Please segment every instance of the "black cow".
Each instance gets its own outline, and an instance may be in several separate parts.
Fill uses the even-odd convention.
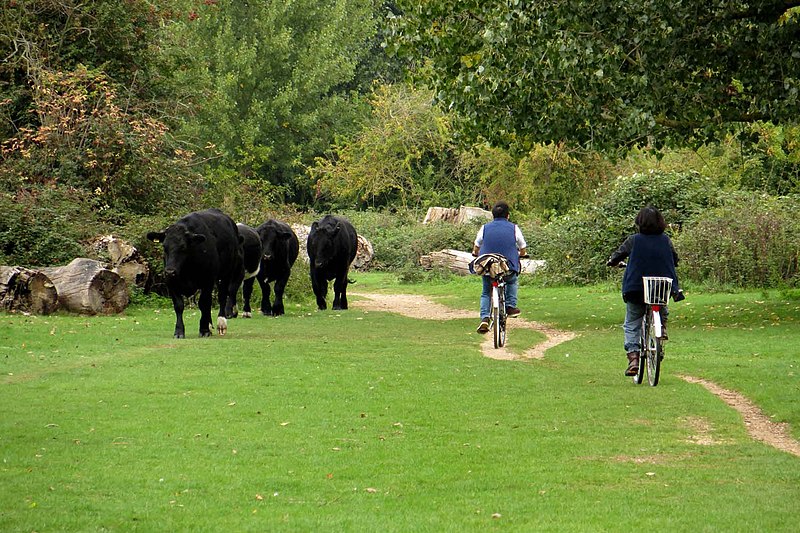
[[[310,275],[313,290],[320,310],[326,310],[326,299],[328,288],[328,281],[334,278],[334,298],[332,308],[335,310],[348,308],[346,293],[349,267],[356,255],[357,249],[357,232],[347,219],[331,215],[327,215],[322,219],[313,223],[307,240],[307,248],[310,264]]]
[[[262,299],[260,309],[262,314],[277,316],[284,314],[283,294],[291,273],[291,269],[299,254],[299,244],[297,236],[287,224],[276,220],[269,220],[254,230],[247,226],[239,225],[240,232],[242,232],[245,240],[245,265],[246,275],[243,285],[243,296],[244,304],[243,317],[252,317],[250,301],[255,280],[259,282],[262,292]],[[274,303],[270,302],[270,282],[274,282]]]
[[[146,235],[148,239],[163,243],[165,277],[176,315],[174,338],[185,338],[185,329],[183,320],[184,296],[191,296],[200,291],[199,306],[201,313],[199,330],[201,338],[210,336],[212,291],[216,284],[218,293],[219,309],[217,327],[219,334],[224,335],[227,330],[227,319],[232,313],[228,296],[237,290],[244,276],[242,242],[236,225],[232,219],[217,209],[209,209],[188,214],[171,225],[162,232],[151,232]]]

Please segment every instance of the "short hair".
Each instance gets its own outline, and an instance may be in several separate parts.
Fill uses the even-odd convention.
[[[653,206],[647,206],[640,210],[636,217],[635,222],[639,229],[639,233],[647,235],[658,235],[663,233],[666,228],[666,223],[662,214]]]
[[[509,215],[509,207],[507,203],[503,201],[499,201],[493,206],[492,211],[493,218],[507,218]]]

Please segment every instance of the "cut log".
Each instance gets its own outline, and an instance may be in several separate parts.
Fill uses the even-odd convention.
[[[474,258],[471,253],[458,250],[446,249],[438,252],[434,252],[420,257],[420,264],[424,269],[429,270],[435,268],[446,268],[455,273],[463,275],[470,275],[469,264]],[[521,274],[531,274],[546,264],[544,260],[520,259]]]
[[[51,279],[58,293],[58,299],[61,306],[70,312],[93,315],[98,314],[112,314],[121,312],[126,308],[129,302],[129,295],[126,281],[118,274],[106,268],[103,263],[92,259],[82,258],[77,258],[66,266],[42,268],[41,271]]]
[[[47,275],[41,272],[32,270],[17,266],[0,266],[0,308],[10,311],[46,315],[51,313],[58,308],[58,296],[56,288]]]
[[[97,259],[103,260],[108,257],[109,268],[124,278],[129,286],[145,287],[150,273],[149,267],[137,249],[129,243],[112,235],[105,235],[96,238],[90,246],[98,255]]]
[[[455,224],[462,224],[477,219],[491,221],[493,218],[491,212],[485,210],[477,207],[460,206],[458,209],[453,208],[433,207],[429,208],[423,221],[423,225],[436,222],[449,222]]]

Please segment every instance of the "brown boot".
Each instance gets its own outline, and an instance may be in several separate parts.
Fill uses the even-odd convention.
[[[634,376],[637,374],[639,366],[639,361],[640,353],[637,351],[627,353],[628,362],[629,362],[628,366],[625,372],[625,376]]]

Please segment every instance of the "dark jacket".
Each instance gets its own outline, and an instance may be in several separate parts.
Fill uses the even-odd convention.
[[[611,256],[607,264],[610,266],[614,266],[627,257],[628,261],[622,284],[623,301],[642,302],[644,292],[642,282],[642,276],[660,276],[669,277],[673,279],[672,294],[679,292],[679,284],[676,269],[678,258],[671,241],[666,234],[648,235],[638,233],[628,237],[623,243]]]

